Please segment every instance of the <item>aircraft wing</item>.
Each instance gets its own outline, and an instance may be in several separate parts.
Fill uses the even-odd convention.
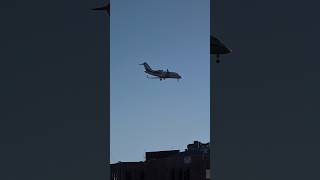
[[[220,40],[212,36],[210,36],[210,54],[226,54],[231,53],[231,50],[224,45]]]
[[[110,16],[110,3],[107,4],[107,5],[100,7],[92,9],[93,10],[107,11],[107,12]]]
[[[147,76],[148,79],[160,79],[160,77],[156,76],[155,77],[151,77]]]

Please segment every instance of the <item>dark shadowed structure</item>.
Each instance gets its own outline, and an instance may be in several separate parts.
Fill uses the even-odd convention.
[[[214,118],[211,126],[214,140],[213,173],[215,180],[232,180],[236,179],[255,180],[281,180],[320,179],[320,175],[318,170],[320,158],[320,145],[319,138],[320,116],[319,112],[320,106],[320,86],[319,82],[320,76],[320,56],[319,52],[320,26],[318,22],[320,1],[294,1],[284,0],[280,1],[274,0],[265,1],[247,0],[243,1],[223,0],[212,0],[211,5],[211,32],[222,40],[232,49],[232,53],[221,57],[221,64],[215,64],[215,56],[212,56],[211,77],[213,102],[211,112]]]
[[[109,88],[100,82],[107,82],[109,74],[104,71],[108,68],[109,56],[109,18],[106,13],[96,13],[89,9],[101,5],[104,1],[77,1],[73,0],[69,1],[61,0],[50,1],[32,0],[27,1],[17,0],[0,0],[0,19],[1,23],[0,36],[0,77],[1,81],[0,106],[0,180],[30,179],[35,180],[69,180],[73,179],[82,180],[94,179],[99,180],[107,180],[109,154],[108,147],[108,122],[104,120],[108,115],[108,98],[102,95],[109,92]]]
[[[187,149],[183,153],[178,150],[165,151],[151,152],[146,152],[146,160],[143,162],[121,162],[111,165],[111,179],[114,180],[206,180],[209,175],[209,144],[203,144],[199,142],[195,141],[194,144],[189,144]]]

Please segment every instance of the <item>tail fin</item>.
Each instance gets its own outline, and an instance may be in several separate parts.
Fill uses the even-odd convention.
[[[153,71],[149,65],[145,62],[140,65],[144,65],[145,70],[148,71]]]

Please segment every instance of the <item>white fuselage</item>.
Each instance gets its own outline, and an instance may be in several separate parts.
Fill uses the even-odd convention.
[[[151,70],[153,71],[147,70],[149,71],[144,71],[148,74],[159,77],[160,78],[164,78],[162,79],[168,78],[172,78],[179,79],[182,77],[180,76],[176,73],[175,72],[171,72],[160,70]]]

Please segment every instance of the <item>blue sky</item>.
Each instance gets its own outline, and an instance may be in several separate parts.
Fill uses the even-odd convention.
[[[205,142],[209,142],[209,105],[210,101],[209,64],[209,36],[210,32],[209,15],[210,11],[209,0],[198,1],[194,0],[134,0],[113,0],[111,4],[110,30],[111,88],[111,162],[124,161],[143,161],[145,151],[153,151],[175,149],[184,150],[186,145],[196,140]],[[184,78],[178,82],[170,79],[163,81],[147,79],[143,67],[137,64],[147,61],[153,69],[167,69],[178,72]]]

